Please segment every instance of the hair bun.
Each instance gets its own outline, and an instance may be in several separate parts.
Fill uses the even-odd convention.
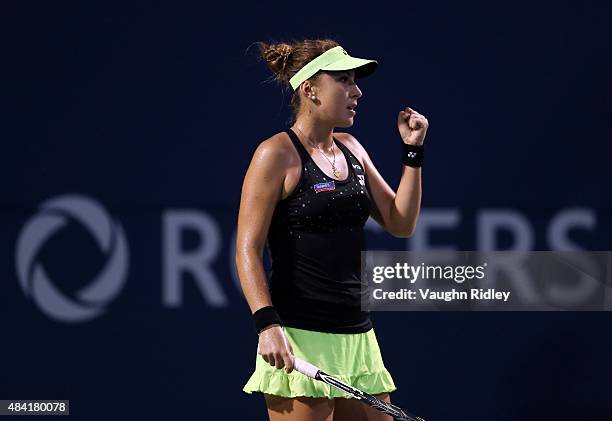
[[[289,56],[293,51],[293,48],[290,46],[286,44],[281,44],[278,49],[278,53],[282,56],[283,62],[287,62],[286,61]]]
[[[283,73],[285,69],[289,57],[293,51],[293,49],[290,45],[286,44],[278,44],[271,46],[265,54],[265,58],[268,63],[273,70],[277,73]]]

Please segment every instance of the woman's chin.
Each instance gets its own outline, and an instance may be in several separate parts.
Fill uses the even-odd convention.
[[[347,118],[349,119],[344,119],[338,122],[340,123],[336,125],[338,126],[336,127],[344,127],[342,128],[351,127],[354,123],[354,118],[352,117]]]

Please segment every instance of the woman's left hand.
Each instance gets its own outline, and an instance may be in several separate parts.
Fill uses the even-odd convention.
[[[398,116],[398,128],[402,141],[407,144],[422,145],[425,137],[428,126],[428,122],[427,118],[409,107],[406,107],[405,110],[401,111]]]

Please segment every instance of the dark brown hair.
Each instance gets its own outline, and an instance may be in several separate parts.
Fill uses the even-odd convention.
[[[302,67],[315,58],[330,49],[339,45],[338,42],[331,39],[308,39],[300,41],[293,41],[289,43],[281,42],[266,43],[264,42],[257,42],[261,56],[274,75],[274,79],[284,87],[289,89],[293,95],[291,99],[292,117],[291,125],[294,123],[300,108],[300,96],[298,91],[293,91],[289,81]],[[315,81],[320,76],[321,72],[318,72],[307,80]]]

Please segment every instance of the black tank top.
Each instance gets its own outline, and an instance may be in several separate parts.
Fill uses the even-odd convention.
[[[285,326],[331,333],[362,333],[372,328],[369,312],[361,310],[361,300],[368,292],[365,284],[362,289],[361,270],[361,251],[365,249],[365,238],[363,228],[370,214],[371,201],[365,185],[365,173],[360,163],[345,145],[334,138],[334,143],[348,162],[348,178],[339,181],[328,177],[311,158],[295,133],[290,129],[285,130],[301,157],[301,176],[296,188],[284,199],[278,202],[273,214],[268,235],[268,247],[272,265],[269,278],[271,298]]]

